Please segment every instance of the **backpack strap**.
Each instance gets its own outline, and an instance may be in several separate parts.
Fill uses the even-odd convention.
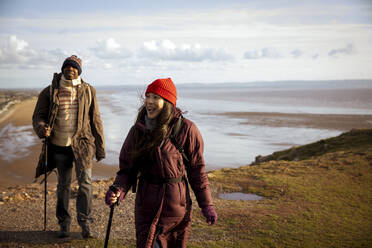
[[[52,120],[51,116],[52,118],[52,112],[54,108],[55,104],[54,100],[55,96],[55,89],[57,89],[53,87],[53,82],[49,87],[49,105],[48,120],[48,124],[52,129],[54,125],[54,122],[56,117],[55,115]]]
[[[176,122],[173,127],[173,128],[172,132],[170,136],[170,140],[177,149],[181,154],[184,160],[186,167],[187,167],[190,161],[185,152],[182,146],[177,142],[177,138],[180,130],[182,126],[184,117],[181,115]]]
[[[91,85],[87,84],[88,86],[88,97],[89,107],[91,104],[92,100]]]
[[[176,122],[173,127],[172,133],[170,136],[170,140],[180,153],[181,153],[185,167],[186,172],[189,173],[190,165],[190,160],[187,156],[183,148],[177,141],[177,139],[178,135],[183,123],[184,117],[181,115]],[[189,194],[189,183],[185,174],[182,178],[183,181],[184,179],[186,186],[186,190],[188,196]],[[191,204],[191,198],[189,204]]]

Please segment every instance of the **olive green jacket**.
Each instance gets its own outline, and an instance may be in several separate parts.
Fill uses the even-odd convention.
[[[105,157],[105,151],[104,132],[97,101],[95,88],[82,80],[81,83],[78,87],[78,111],[77,128],[76,132],[72,138],[72,142],[71,146],[73,151],[74,156],[79,165],[86,169],[92,167],[92,161],[95,156],[98,161]],[[43,89],[38,98],[33,115],[32,120],[34,130],[40,138],[44,138],[43,130],[45,125],[49,125],[52,131],[51,135],[53,135],[53,129],[59,106],[58,92],[59,84],[62,74],[55,73],[53,79],[52,84]],[[43,151],[40,157],[39,165],[45,163]],[[36,170],[36,178],[41,174]]]

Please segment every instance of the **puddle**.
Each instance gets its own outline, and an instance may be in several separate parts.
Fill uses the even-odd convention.
[[[227,193],[219,194],[219,198],[226,200],[261,200],[265,198],[263,197],[258,195],[252,194],[248,194],[239,192],[236,192],[232,193]]]

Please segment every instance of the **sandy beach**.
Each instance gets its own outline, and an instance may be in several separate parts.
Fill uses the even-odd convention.
[[[12,186],[22,184],[28,184],[34,181],[35,170],[40,152],[41,148],[41,139],[40,143],[31,147],[29,155],[22,158],[10,161],[5,160],[0,156],[0,186]],[[0,115],[0,130],[9,123],[11,123],[15,126],[19,126],[32,125],[32,116],[37,99],[36,97],[31,99],[25,100],[18,103],[8,110]],[[101,179],[114,177],[117,170],[116,166],[111,166],[101,163],[94,162],[93,173],[94,179]],[[54,173],[48,178],[49,181],[54,182],[56,181],[56,177]]]

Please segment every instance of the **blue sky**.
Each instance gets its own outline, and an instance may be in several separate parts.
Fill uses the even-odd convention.
[[[83,78],[94,85],[145,84],[158,77],[170,77],[177,83],[189,83],[196,82],[205,83],[297,80],[368,79],[372,79],[372,1],[363,0],[323,0],[293,1],[287,0],[267,1],[219,0],[160,1],[35,1],[0,0],[0,88],[17,87],[44,87],[50,82],[53,72],[59,72],[64,59],[71,54],[76,54],[83,59]]]

